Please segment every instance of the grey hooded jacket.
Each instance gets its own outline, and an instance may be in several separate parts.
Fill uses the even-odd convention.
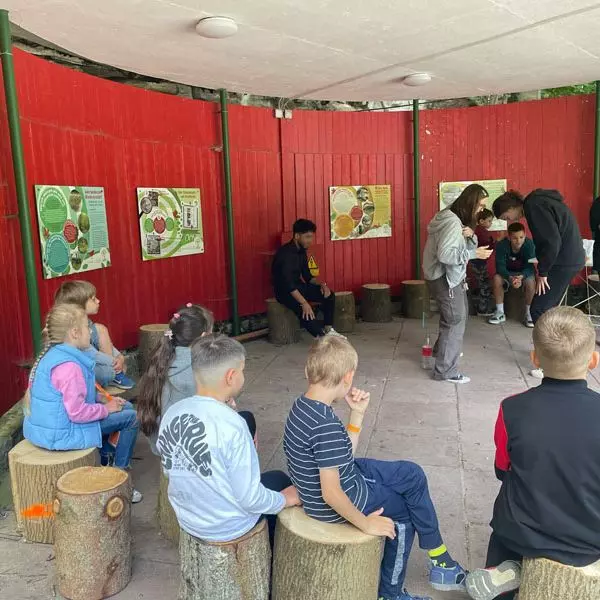
[[[438,279],[445,275],[450,289],[459,285],[465,280],[467,267],[469,260],[476,258],[477,242],[477,237],[465,238],[462,233],[463,226],[458,216],[449,209],[445,209],[436,214],[428,226],[428,236],[423,255],[423,271],[426,280],[433,281]]]

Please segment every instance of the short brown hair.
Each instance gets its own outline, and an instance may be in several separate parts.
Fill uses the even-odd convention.
[[[519,222],[513,222],[508,226],[507,231],[509,235],[523,231],[524,233],[525,229],[525,228],[523,224]]]
[[[344,376],[351,371],[355,371],[358,365],[358,356],[356,351],[348,341],[340,337],[328,336],[318,339],[310,348],[306,365],[306,373],[310,385],[320,384],[327,387],[334,387],[340,384]]]
[[[570,379],[586,369],[594,352],[596,339],[595,330],[588,316],[576,308],[565,306],[553,308],[541,316],[535,326],[533,333],[533,340],[536,354],[546,375],[558,379]]]
[[[496,218],[500,218],[509,209],[523,206],[524,202],[523,194],[515,190],[509,190],[497,198],[494,202],[492,208]]]
[[[487,208],[485,208],[478,212],[476,218],[478,223],[480,221],[489,219],[494,217],[492,211]]]
[[[95,286],[88,281],[80,280],[74,280],[63,283],[56,293],[55,298],[55,304],[75,304],[85,309],[87,301],[94,297],[97,292]]]

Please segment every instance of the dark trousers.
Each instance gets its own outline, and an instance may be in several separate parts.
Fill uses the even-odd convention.
[[[521,563],[523,559],[522,555],[509,549],[499,537],[494,533],[492,533],[489,541],[488,550],[486,561],[486,568],[495,567],[499,566],[503,562],[509,560],[515,561]],[[517,592],[516,590],[499,596],[503,600],[513,600]]]
[[[317,319],[311,320],[306,320],[302,318],[302,306],[289,294],[277,294],[277,301],[293,311],[298,317],[302,326],[314,337],[319,337],[325,334],[324,327],[332,326],[335,307],[335,295],[333,291],[327,299],[322,294],[320,286],[309,284],[301,284],[296,288],[308,302],[318,302],[323,313],[323,321]]]
[[[281,471],[269,471],[261,474],[261,483],[269,490],[280,492],[292,485],[291,480],[287,474]],[[267,520],[269,531],[269,537],[271,548],[272,550],[274,546],[274,540],[277,515],[263,515]]]
[[[492,298],[492,288],[487,263],[486,261],[471,260],[470,263],[470,267],[472,278],[474,282],[474,288],[478,290],[478,302],[477,307],[478,313],[485,314],[490,310]]]
[[[593,249],[593,270],[600,273],[600,234],[596,237],[595,237]]]
[[[435,509],[429,493],[426,475],[420,465],[407,461],[382,461],[371,459],[356,459],[356,465],[366,479],[369,491],[368,501],[363,513],[367,515],[381,508],[385,509],[383,515],[393,520],[396,528],[396,539],[386,538],[381,570],[379,596],[386,598],[395,598],[402,594],[408,560],[416,531],[420,547],[427,550],[435,549],[443,544]]]
[[[553,267],[548,274],[548,283],[551,288],[542,295],[535,295],[531,305],[531,316],[534,323],[546,312],[552,308],[559,305],[571,281],[581,269],[569,267]]]

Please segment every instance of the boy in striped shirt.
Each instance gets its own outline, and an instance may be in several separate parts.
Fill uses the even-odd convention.
[[[410,595],[403,587],[407,563],[416,531],[422,548],[428,551],[431,563],[429,579],[433,588],[442,591],[464,590],[465,571],[451,557],[443,543],[434,506],[429,494],[426,476],[420,466],[406,461],[392,462],[354,458],[364,415],[369,403],[369,394],[351,387],[358,362],[357,353],[348,341],[342,338],[326,337],[315,342],[309,353],[306,370],[309,386],[307,392],[295,401],[285,425],[284,445],[290,476],[298,491],[307,515],[324,522],[336,523],[348,521],[367,534],[387,537],[382,564],[379,596],[383,600],[432,600]],[[330,406],[343,397],[351,408],[349,425],[345,428]]]

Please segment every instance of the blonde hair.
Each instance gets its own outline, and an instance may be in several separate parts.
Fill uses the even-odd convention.
[[[326,336],[317,340],[310,348],[306,365],[306,373],[310,385],[318,384],[328,387],[334,387],[340,384],[346,373],[357,370],[358,362],[358,356],[356,351],[348,341],[342,338],[330,336]]]
[[[23,398],[24,409],[28,413],[30,405],[30,389],[39,362],[51,347],[64,342],[67,338],[69,331],[78,325],[86,316],[84,309],[80,306],[75,304],[55,304],[48,313],[46,319],[45,327],[42,333],[44,344],[43,348],[33,365],[30,372],[28,388]]]
[[[87,281],[81,280],[75,280],[71,281],[68,281],[62,284],[55,294],[55,305],[66,304],[73,304],[85,309],[88,301],[96,295],[97,291],[94,285]]]
[[[545,313],[537,322],[533,332],[533,340],[536,354],[543,370],[546,375],[557,379],[571,379],[586,370],[595,349],[595,330],[588,316],[576,308],[564,306],[554,308]]]

